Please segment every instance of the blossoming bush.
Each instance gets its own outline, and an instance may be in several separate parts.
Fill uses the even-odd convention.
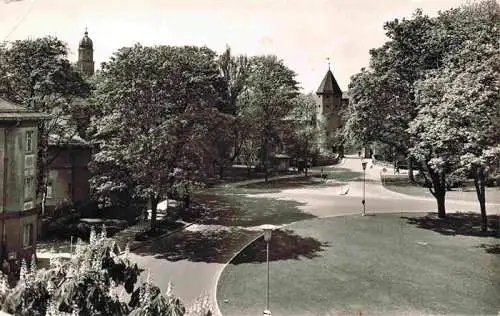
[[[0,304],[3,311],[16,315],[45,315],[49,316],[72,315],[123,315],[146,316],[162,315],[177,316],[208,316],[212,315],[206,298],[198,300],[192,308],[186,309],[180,300],[174,296],[171,284],[166,293],[162,293],[158,287],[152,284],[149,272],[145,282],[135,287],[142,270],[128,259],[129,250],[128,245],[122,253],[112,238],[106,238],[106,231],[104,226],[99,237],[92,228],[89,245],[78,241],[74,252],[69,260],[58,258],[50,258],[50,269],[37,269],[34,257],[29,268],[23,259],[20,274],[20,278],[15,287],[9,287],[6,276],[0,275]],[[125,297],[125,291],[130,297],[127,305]]]

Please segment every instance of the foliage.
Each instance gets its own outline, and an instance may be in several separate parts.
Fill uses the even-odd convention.
[[[249,62],[247,57],[243,55],[237,56],[232,56],[230,47],[227,47],[223,54],[220,55],[217,60],[223,82],[222,86],[223,90],[221,94],[223,99],[223,107],[219,109],[224,113],[231,115],[213,124],[218,128],[211,130],[216,134],[213,138],[214,141],[213,148],[214,165],[218,165],[220,178],[224,178],[224,167],[227,162],[232,162],[239,156],[243,141],[247,138],[248,133],[244,125],[244,120],[238,117],[239,109],[239,98],[246,85],[249,68]]]
[[[318,140],[320,134],[320,130],[316,121],[316,102],[314,96],[311,94],[305,95],[300,93],[295,100],[296,104],[289,116],[289,123],[288,130],[281,136],[287,148],[286,152],[296,159],[300,159],[307,161],[312,157],[317,150]]]
[[[411,154],[425,165],[431,177],[436,173],[440,174],[443,183],[445,175],[453,173],[462,166],[472,166],[468,161],[473,155],[479,159],[487,148],[496,144],[500,138],[498,102],[500,95],[499,89],[500,67],[499,43],[500,31],[496,25],[500,14],[500,7],[489,0],[476,5],[471,5],[442,14],[433,33],[453,44],[449,52],[443,56],[441,67],[428,72],[425,78],[416,82],[415,87],[416,100],[418,104],[418,114],[410,125],[409,132],[413,135],[414,143]],[[483,213],[485,207],[481,201],[484,190],[483,176],[477,173],[480,170],[474,167],[478,196]],[[434,193],[437,183],[433,180]],[[483,183],[481,191],[478,181]]]
[[[53,36],[34,39],[18,40],[0,45],[0,96],[35,111],[51,114],[51,119],[39,124],[40,137],[38,146],[39,150],[38,160],[39,168],[37,193],[42,196],[46,190],[47,169],[51,162],[47,154],[49,135],[54,135],[55,141],[59,144],[65,144],[78,134],[79,120],[82,110],[76,100],[88,96],[91,89],[82,76],[71,64],[68,59],[68,50],[66,44]]]
[[[268,175],[268,162],[270,155],[282,142],[281,136],[286,123],[284,118],[288,116],[295,106],[295,98],[298,93],[297,83],[295,80],[295,73],[291,70],[280,60],[275,56],[271,55],[269,56],[255,56],[250,59],[250,68],[247,83],[245,89],[240,97],[241,116],[245,117],[247,121],[253,128],[255,138],[251,141],[257,143],[259,149],[258,156],[264,168],[266,179]]]
[[[445,216],[444,198],[449,175],[456,174],[461,165],[461,156],[469,153],[479,157],[484,149],[499,141],[498,124],[499,31],[498,27],[499,7],[497,1],[487,0],[442,12],[436,17],[430,18],[418,10],[411,19],[396,20],[386,23],[384,27],[390,40],[381,47],[371,51],[370,69],[364,70],[352,77],[349,93],[352,99],[347,115],[346,134],[362,143],[378,141],[390,146],[398,153],[407,154],[420,165],[422,176],[426,177],[426,184],[437,199],[440,218]]]
[[[225,92],[223,95],[225,100],[227,111],[229,114],[236,115],[238,111],[238,98],[244,90],[246,85],[250,67],[249,60],[246,55],[232,56],[230,47],[227,47],[223,54],[219,55],[218,62],[224,84]]]
[[[74,252],[69,260],[51,259],[49,270],[36,268],[36,261],[34,257],[29,270],[24,259],[21,268],[20,279],[16,285],[12,288],[8,286],[4,275],[0,280],[0,302],[3,310],[16,315],[71,315],[178,315],[209,316],[210,312],[206,304],[198,303],[190,309],[198,310],[198,313],[188,314],[179,299],[174,296],[170,286],[166,294],[162,294],[158,288],[151,283],[151,278],[149,273],[145,283],[135,288],[141,270],[128,259],[128,247],[121,253],[114,241],[106,237],[106,231],[104,226],[101,235],[97,236],[92,228],[90,243],[85,245],[79,239]],[[132,295],[128,305],[124,302],[121,294],[124,290]]]
[[[155,229],[156,205],[169,191],[173,185],[186,182],[192,185],[205,178],[208,163],[213,159],[213,145],[220,127],[225,125],[225,117],[218,110],[222,103],[221,92],[222,81],[214,52],[209,49],[191,46],[179,47],[162,46],[146,47],[138,45],[119,49],[108,63],[103,64],[103,68],[95,83],[96,89],[91,102],[96,109],[96,115],[92,120],[90,129],[94,140],[100,144],[100,150],[93,158],[93,190],[97,195],[108,196],[110,192],[130,192],[148,198],[151,202],[153,213],[151,230]]]

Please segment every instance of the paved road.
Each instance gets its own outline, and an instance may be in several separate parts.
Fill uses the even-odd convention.
[[[224,266],[221,260],[213,260],[217,262],[194,262],[186,259],[175,261],[171,261],[151,255],[133,255],[134,260],[151,271],[155,283],[165,291],[169,281],[173,281],[175,293],[188,305],[205,292],[214,302],[217,279]],[[295,200],[306,204],[301,207],[304,212],[309,212],[319,217],[329,217],[361,213],[362,207],[361,201],[363,194],[363,181],[358,180],[345,183],[343,187],[336,186],[321,188],[296,189],[284,190],[278,193],[255,195],[251,196],[273,197],[278,199]],[[437,208],[435,200],[423,197],[410,196],[387,190],[380,184],[380,175],[383,167],[373,166],[369,160],[366,172],[366,213],[397,212],[433,211]],[[447,200],[447,212],[458,211],[473,211],[477,209],[477,203],[462,201],[453,201]],[[230,248],[221,256],[227,258],[241,249],[259,233],[255,231],[255,234],[232,244]],[[339,167],[355,172],[362,172],[360,160],[356,157],[347,157]],[[488,205],[489,209],[500,209],[500,205]],[[340,191],[349,188],[347,195],[339,195]],[[163,241],[164,247],[173,247],[167,241]],[[160,240],[157,246],[163,243]],[[168,238],[176,238],[175,235]]]

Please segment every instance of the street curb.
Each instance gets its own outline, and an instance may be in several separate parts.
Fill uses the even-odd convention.
[[[263,233],[258,235],[258,236],[247,243],[238,251],[234,254],[228,262],[224,264],[222,268],[218,272],[216,276],[215,289],[213,290],[214,294],[213,297],[215,301],[213,304],[215,316],[223,316],[221,312],[218,304],[217,295],[217,290],[220,277],[227,266],[242,252],[250,245],[256,241],[258,239],[263,236]],[[299,221],[297,221],[290,223],[281,225],[278,229],[281,229],[300,222],[305,221],[303,220]],[[333,217],[337,217],[340,215],[334,215],[336,216],[331,216]],[[319,219],[323,219],[325,218],[321,218]],[[327,218],[329,217],[324,217]]]
[[[223,265],[223,266],[218,272],[216,275],[215,290],[213,290],[214,296],[213,294],[213,299],[214,301],[212,305],[214,306],[214,312],[215,316],[223,316],[221,312],[218,304],[217,295],[217,290],[220,277],[227,266],[243,251],[250,245],[263,236],[263,232],[256,237],[245,244],[240,250],[233,254],[233,255],[229,261]]]

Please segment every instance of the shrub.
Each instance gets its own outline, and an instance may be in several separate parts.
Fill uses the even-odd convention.
[[[142,315],[146,316],[167,315],[206,316],[211,315],[207,304],[200,304],[190,311],[183,306],[179,299],[174,296],[170,285],[168,293],[162,294],[158,287],[152,284],[150,274],[146,282],[138,287],[135,286],[142,271],[128,259],[128,246],[122,253],[112,238],[107,238],[106,230],[104,226],[101,233],[99,237],[91,227],[90,242],[86,244],[79,240],[70,260],[51,259],[50,268],[38,270],[36,266],[36,261],[33,257],[29,270],[27,264],[23,259],[18,283],[13,287],[8,286],[6,276],[0,275],[0,303],[2,310],[15,315]],[[132,295],[128,304],[120,299],[118,294],[121,289]]]

